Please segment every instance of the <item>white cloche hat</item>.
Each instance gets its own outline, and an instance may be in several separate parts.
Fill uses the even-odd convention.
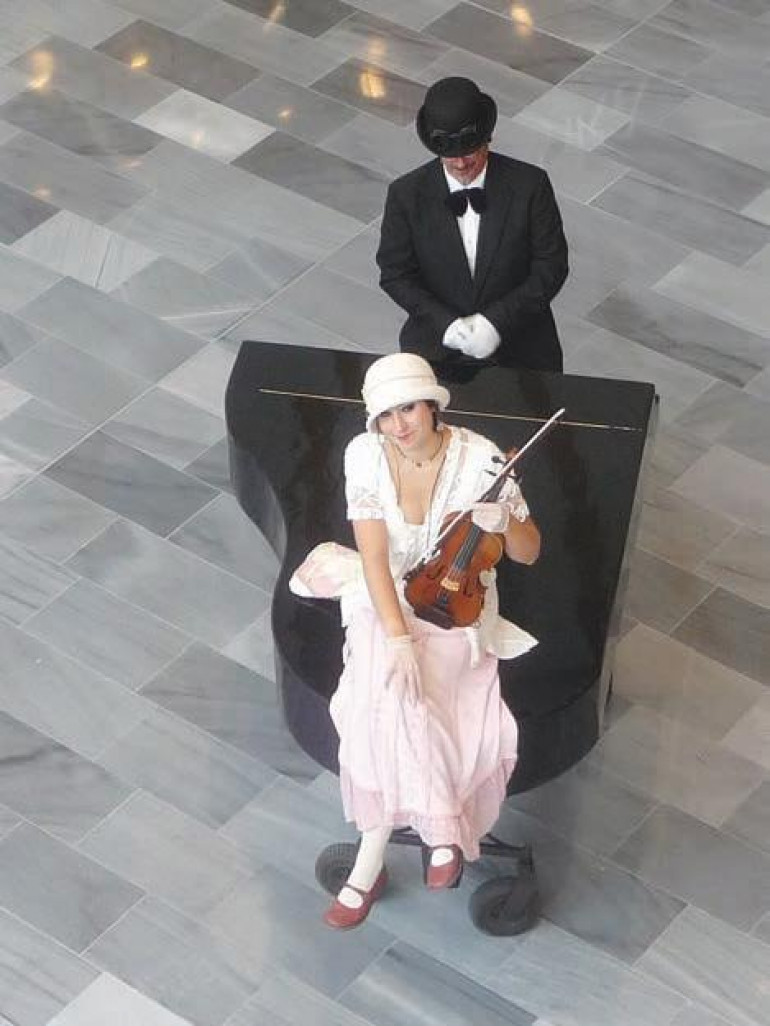
[[[448,406],[450,398],[448,390],[437,382],[433,369],[425,359],[413,353],[396,353],[378,359],[370,366],[365,375],[362,392],[367,414],[366,427],[368,431],[377,432],[377,418],[386,411],[395,407],[422,400],[434,400],[442,411]]]

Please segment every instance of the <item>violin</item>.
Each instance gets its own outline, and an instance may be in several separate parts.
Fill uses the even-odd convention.
[[[472,626],[478,622],[483,608],[489,573],[501,558],[504,550],[503,535],[487,533],[473,523],[471,509],[463,512],[450,514],[444,521],[432,551],[405,575],[405,596],[416,616],[443,629]],[[518,450],[512,450],[490,488],[479,498],[478,502],[493,502],[497,500],[506,480],[515,474],[515,465],[527,451],[550,431],[565,411],[562,407]]]

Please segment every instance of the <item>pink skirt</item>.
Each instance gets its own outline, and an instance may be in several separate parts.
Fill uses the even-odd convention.
[[[517,733],[516,723],[500,695],[497,657],[484,655],[477,667],[471,667],[469,641],[463,629],[446,631],[416,619],[408,623],[416,644],[425,700],[417,705],[399,701],[393,691],[384,687],[385,636],[374,610],[364,605],[355,611],[347,627],[344,670],[329,708],[340,739],[340,780],[345,816],[363,832],[381,826],[412,827],[429,847],[456,843],[469,861],[479,857],[479,839],[493,827],[506,794],[506,783],[516,763]]]

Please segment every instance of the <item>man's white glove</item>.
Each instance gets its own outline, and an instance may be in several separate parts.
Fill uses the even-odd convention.
[[[466,340],[470,340],[471,335],[470,318],[457,318],[446,328],[443,338],[442,343],[445,347],[455,349],[462,350]]]
[[[405,698],[414,705],[422,700],[422,686],[421,677],[412,639],[410,634],[391,638],[386,638],[386,662],[385,685],[386,689],[392,687],[400,699]]]
[[[491,356],[499,346],[501,339],[499,333],[492,323],[481,313],[477,313],[465,319],[471,330],[469,335],[462,339],[460,347],[466,355],[480,360]]]
[[[510,518],[510,509],[508,503],[500,502],[480,503],[474,504],[471,508],[471,521],[482,530],[491,533],[504,533],[508,526]]]

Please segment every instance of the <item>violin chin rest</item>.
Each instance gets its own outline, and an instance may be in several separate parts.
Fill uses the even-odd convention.
[[[444,629],[452,629],[455,625],[450,615],[445,610],[425,604],[420,604],[413,607],[414,612],[417,617],[438,627]]]

